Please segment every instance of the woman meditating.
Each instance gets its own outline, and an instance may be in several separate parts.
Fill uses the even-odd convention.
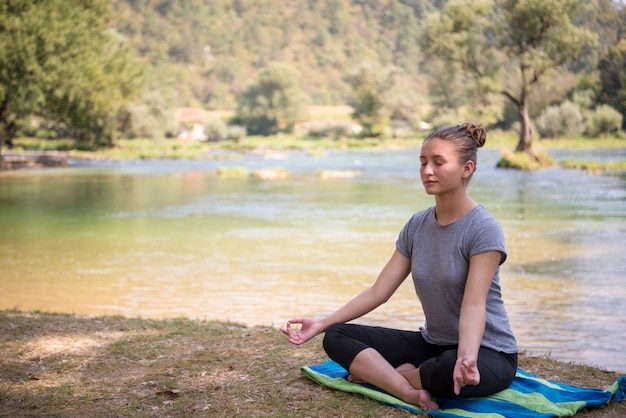
[[[426,411],[438,409],[437,398],[470,397],[486,396],[507,388],[513,380],[517,369],[517,346],[502,299],[499,281],[500,266],[506,259],[504,236],[500,224],[487,210],[469,197],[466,187],[476,169],[477,149],[485,144],[486,132],[480,125],[466,124],[437,128],[424,139],[420,152],[420,177],[427,194],[435,196],[435,205],[414,214],[400,231],[395,250],[374,283],[341,308],[323,319],[299,318],[289,320],[282,330],[293,344],[299,345],[325,331],[323,346],[328,356],[350,372],[349,380],[366,382]],[[410,273],[425,316],[425,322],[419,331],[401,330],[347,323],[372,311],[390,298]]]

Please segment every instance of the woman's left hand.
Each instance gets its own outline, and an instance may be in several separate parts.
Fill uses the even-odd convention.
[[[458,396],[460,393],[461,388],[467,385],[477,385],[480,381],[480,374],[476,362],[476,358],[472,356],[458,357],[457,359],[453,373],[454,389],[454,393]]]

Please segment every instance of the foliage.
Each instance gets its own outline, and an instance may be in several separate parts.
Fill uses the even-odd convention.
[[[575,137],[583,133],[585,128],[582,115],[576,105],[569,101],[565,101],[560,105],[550,107],[543,112],[536,121],[536,127],[540,135],[545,138],[566,137]]]
[[[173,137],[176,133],[176,124],[174,118],[174,113],[168,106],[165,99],[159,91],[147,91],[139,101],[129,104],[127,108],[119,113],[118,117],[121,122],[121,134],[130,139],[139,138],[162,139],[166,137]]]
[[[204,131],[207,136],[207,140],[213,142],[228,140],[238,141],[247,134],[246,128],[238,125],[229,125],[223,120],[219,118],[213,118],[204,123]]]
[[[439,1],[429,0],[414,1],[398,0],[379,2],[355,0],[264,0],[246,1],[224,0],[189,0],[183,1],[115,0],[121,17],[119,28],[131,41],[154,69],[150,82],[172,92],[173,100],[180,105],[196,104],[209,109],[235,108],[236,100],[248,81],[256,76],[257,71],[274,61],[286,62],[299,69],[307,83],[302,87],[316,104],[345,104],[351,89],[343,76],[346,70],[364,61],[373,60],[385,65],[390,64],[397,65],[413,76],[419,75],[420,51],[418,41],[421,18],[425,12],[434,10]]]
[[[357,132],[355,131],[353,122],[340,120],[316,120],[309,122],[306,126],[306,131],[305,135],[311,137],[315,138],[328,137],[336,140],[347,137],[355,136]]]
[[[33,114],[63,124],[79,138],[92,141],[112,141],[116,128],[116,114],[137,89],[142,67],[132,60],[130,47],[118,33],[109,26],[112,16],[112,10],[107,0],[8,0],[0,4],[0,144],[12,138],[23,119]]]
[[[469,118],[508,128],[512,119],[519,119],[519,109],[502,91],[519,92],[522,85],[535,80],[530,72],[524,80],[517,56],[510,51],[516,40],[510,33],[534,30],[537,35],[545,35],[533,25],[542,18],[548,28],[554,23],[543,10],[558,10],[561,24],[569,17],[579,32],[592,31],[601,42],[594,44],[579,41],[581,51],[557,72],[547,70],[527,91],[528,118],[535,118],[547,107],[562,102],[576,82],[588,76],[588,87],[598,92],[595,105],[607,103],[624,114],[617,101],[609,101],[619,90],[607,87],[605,94],[600,95],[600,77],[593,79],[599,57],[620,58],[609,53],[626,29],[626,9],[611,0],[591,0],[584,2],[569,0],[529,1],[389,0],[381,1],[345,0],[187,0],[183,1],[117,0],[110,2],[103,0],[8,0],[0,3],[0,132],[61,138],[70,136],[89,141],[110,143],[116,136],[158,138],[175,134],[171,109],[182,106],[200,107],[208,110],[235,109],[248,83],[258,81],[259,71],[275,61],[297,69],[304,81],[299,86],[315,105],[344,105],[357,97],[350,81],[351,70],[370,62],[382,69],[393,68],[396,89],[377,91],[382,97],[362,96],[375,109],[376,100],[382,102],[382,133],[393,131],[394,137],[413,134],[420,121],[447,120],[456,114],[455,122]],[[441,15],[448,16],[440,22],[444,30],[431,37],[429,27]],[[433,39],[446,47],[438,54],[423,48]],[[555,59],[569,48],[559,46],[542,50]],[[528,52],[525,63],[534,68],[544,57]],[[4,91],[19,99],[10,101],[11,114],[2,106]],[[525,38],[526,45],[536,45],[540,37]],[[566,27],[562,31],[564,37],[577,34]],[[582,13],[570,13],[574,4]],[[455,62],[441,60],[449,55]],[[521,13],[531,7],[528,17]],[[609,65],[598,73],[615,68]]]
[[[246,127],[247,131],[251,134],[269,135],[281,131],[292,132],[296,123],[306,118],[308,110],[308,98],[300,87],[300,75],[292,66],[282,63],[272,63],[260,70],[256,79],[249,83],[238,98],[236,120]]]
[[[624,117],[622,121],[622,128],[626,128],[626,39],[622,39],[620,43],[608,50],[606,54],[600,61],[598,65],[598,69],[600,74],[600,82],[601,86],[600,97],[603,103],[607,104],[621,113]]]
[[[590,114],[586,125],[587,125],[586,129],[589,136],[594,138],[610,134],[617,133],[623,125],[623,115],[609,105],[600,105]]]
[[[424,49],[432,56],[446,61],[465,74],[472,76],[475,100],[480,103],[485,101],[483,96],[488,93],[500,93],[516,106],[520,124],[520,135],[517,150],[532,153],[531,148],[533,133],[528,107],[529,95],[533,86],[556,70],[572,62],[583,48],[593,46],[593,35],[583,27],[577,26],[573,23],[582,10],[582,2],[578,0],[498,0],[493,2],[486,0],[477,2],[456,0],[446,4],[440,13],[432,15],[425,24]]]
[[[208,121],[203,124],[204,132],[207,136],[207,140],[214,142],[221,141],[226,139],[228,135],[228,127],[226,123],[221,119],[216,118]]]
[[[416,114],[415,109],[418,103],[418,99],[413,88],[410,80],[400,68],[393,66],[382,67],[374,63],[363,63],[347,74],[347,78],[352,88],[352,98],[349,103],[354,109],[353,116],[361,125],[363,129],[362,136],[380,136],[386,133],[390,128],[392,121],[410,121]]]

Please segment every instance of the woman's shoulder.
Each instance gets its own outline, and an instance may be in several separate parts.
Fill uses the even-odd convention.
[[[416,222],[420,220],[427,219],[430,215],[434,216],[434,213],[435,207],[433,206],[425,209],[423,209],[414,213],[411,217],[409,221],[410,222]]]
[[[482,236],[491,236],[495,235],[499,236],[503,235],[503,230],[501,225],[497,218],[485,207],[479,204],[472,211],[468,217],[466,225],[467,231],[469,231]]]

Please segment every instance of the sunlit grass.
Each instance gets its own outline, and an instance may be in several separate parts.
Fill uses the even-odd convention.
[[[550,167],[557,164],[554,160],[544,153],[537,153],[538,160],[533,158],[526,152],[517,152],[503,151],[502,158],[497,162],[497,167],[502,168],[511,168],[525,171],[538,170],[542,168]]]

